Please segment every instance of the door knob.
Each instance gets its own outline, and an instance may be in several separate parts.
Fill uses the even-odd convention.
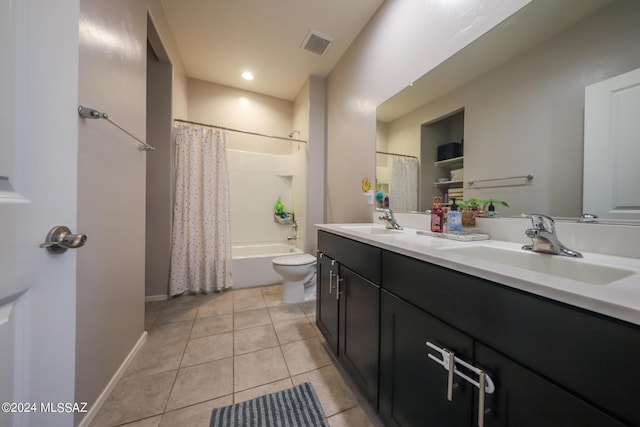
[[[49,232],[46,237],[45,242],[39,245],[40,248],[47,248],[48,251],[54,254],[61,254],[65,252],[69,249],[75,249],[83,246],[87,239],[86,235],[82,234],[72,234],[69,228],[65,226],[54,226]]]

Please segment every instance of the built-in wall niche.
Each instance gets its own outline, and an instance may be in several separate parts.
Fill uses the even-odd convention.
[[[432,208],[433,197],[440,196],[444,202],[449,192],[457,192],[456,199],[462,199],[463,181],[462,171],[464,158],[463,154],[444,160],[438,160],[438,146],[454,142],[464,144],[464,109],[460,109],[445,116],[421,125],[420,138],[420,162],[421,166],[420,183],[419,209],[423,211]],[[454,171],[453,178],[451,171]]]

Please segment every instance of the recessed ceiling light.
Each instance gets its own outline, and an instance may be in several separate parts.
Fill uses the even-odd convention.
[[[242,78],[246,80],[253,80],[254,78],[253,74],[251,72],[247,71],[246,71],[242,73]]]

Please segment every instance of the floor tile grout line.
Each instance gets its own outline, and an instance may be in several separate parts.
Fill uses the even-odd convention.
[[[162,421],[162,417],[167,413],[172,411],[167,411],[168,404],[172,394],[179,375],[182,368],[183,370],[182,363],[186,352],[192,339],[191,337],[195,323],[198,317],[198,313],[203,303],[202,301],[198,303],[196,312],[195,317],[192,321],[190,330],[189,331],[185,347],[182,352],[182,353],[176,374],[169,389],[169,393],[162,412],[160,415],[161,416],[160,421]],[[175,408],[174,410],[182,409],[191,405],[187,405],[187,406],[179,408]],[[233,362],[232,365],[232,379],[234,374],[233,369]],[[194,405],[205,402],[195,402]],[[233,325],[233,316],[232,318],[232,327]],[[212,301],[216,299],[213,297]],[[197,366],[196,364],[191,366]]]
[[[192,321],[187,338],[186,344],[182,352],[176,373],[170,386],[168,396],[163,408],[160,421],[162,421],[162,418],[167,411],[168,404],[170,400],[181,369],[183,360],[191,339],[191,334],[193,330],[195,323],[195,319],[197,318],[197,314],[200,308],[200,304],[198,304],[195,317]]]
[[[270,306],[266,304],[267,298],[265,295],[265,289],[262,289],[260,294],[270,320],[270,325],[276,336],[277,344],[279,348],[287,369],[288,376],[284,378],[255,386],[244,390],[235,391],[235,359],[237,355],[235,353],[236,331],[236,321],[235,314],[241,312],[249,310],[235,311],[235,298],[237,290],[234,289],[229,292],[232,296],[231,309],[232,356],[234,363],[232,363],[232,393],[214,398],[216,399],[231,397],[231,402],[236,403],[236,394],[255,388],[262,387],[281,381],[288,380],[292,385],[294,376],[284,354],[283,346],[297,342],[312,341],[310,340],[320,339],[316,330],[313,336],[305,337],[300,336],[293,341],[283,343],[276,330],[275,325],[281,323],[294,323],[302,318],[313,327],[315,326],[309,316],[314,316],[314,313],[309,313],[299,304],[295,304],[302,312],[305,315],[299,319],[296,318],[276,323],[271,313],[270,307],[276,307],[282,304]],[[169,390],[169,398],[173,391],[179,372],[183,369],[182,365],[189,343],[198,338],[193,338],[193,334],[196,320],[198,320],[198,312],[204,303],[202,300],[197,306],[196,317],[192,321],[189,331],[188,338],[181,356],[179,367]],[[159,414],[139,419],[138,421],[149,418],[160,416],[160,423],[165,414],[201,404],[208,401],[197,402],[169,411],[166,410],[169,401],[168,397],[163,412]],[[296,374],[301,375],[321,369],[334,364],[330,358],[330,362],[326,365],[313,368]],[[354,406],[348,408],[344,408],[329,417],[331,418],[360,406],[358,401]],[[165,304],[149,329],[156,327],[156,323],[162,312],[167,310],[169,304]],[[221,332],[216,334],[206,335],[199,338],[203,338],[214,335],[221,335]],[[255,352],[266,349],[261,349],[252,351]],[[211,361],[200,363],[202,364],[211,362]],[[248,354],[253,352],[248,352],[242,354]],[[211,299],[207,301],[212,301],[215,299]],[[191,365],[196,366],[201,364]],[[268,348],[275,348],[275,346]]]
[[[235,349],[236,337],[236,333],[235,325],[236,327],[235,304],[235,300],[236,294],[232,293],[231,299],[232,323],[232,347],[231,351],[232,355],[232,370],[231,393],[231,399],[232,403],[236,403],[235,400],[235,395],[236,363]]]

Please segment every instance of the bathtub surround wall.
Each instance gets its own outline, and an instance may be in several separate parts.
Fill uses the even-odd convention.
[[[296,241],[287,242],[287,236],[292,235],[291,225],[284,225],[274,222],[273,208],[275,202],[279,197],[285,205],[285,211],[290,211],[296,204],[293,200],[293,192],[294,182],[298,180],[298,176],[294,174],[301,167],[295,163],[304,155],[296,154],[279,155],[232,150],[228,150],[228,154],[231,194],[231,230],[232,244],[237,245],[252,243],[282,243],[296,246]],[[235,134],[229,133],[229,141],[233,140]],[[293,144],[283,140],[282,144]],[[304,153],[304,147],[301,147],[300,153]],[[299,212],[295,212],[297,218]]]

